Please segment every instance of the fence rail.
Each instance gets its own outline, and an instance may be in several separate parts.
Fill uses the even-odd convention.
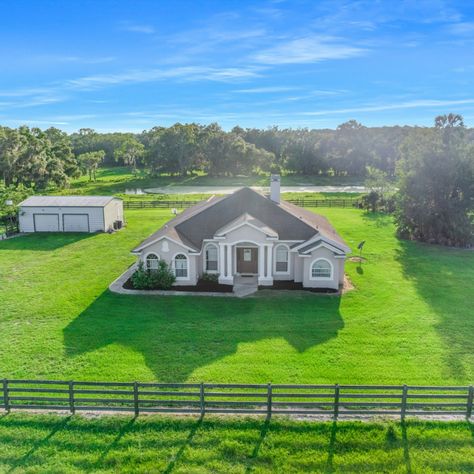
[[[399,415],[402,419],[411,415],[446,415],[470,418],[473,413],[474,386],[459,386],[353,385],[234,384],[206,383],[165,383],[22,380],[3,379],[0,389],[0,406],[9,412],[13,410],[38,410],[67,411],[74,414],[79,411],[113,411],[130,412],[136,415],[143,413],[184,413],[204,415],[208,413],[247,414],[262,414],[268,416],[279,414],[324,415],[336,418],[346,415]]]
[[[126,200],[122,203],[125,209],[136,209],[159,208],[164,208],[168,209],[175,208],[186,208],[195,205],[201,201],[191,200],[188,201],[184,200]],[[291,199],[286,201],[301,207],[336,207],[343,208],[358,207],[360,202],[359,198],[342,198],[340,199]]]

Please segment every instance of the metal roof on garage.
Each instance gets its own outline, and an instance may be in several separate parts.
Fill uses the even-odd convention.
[[[120,199],[113,196],[32,196],[20,203],[20,207],[103,207],[115,199]]]

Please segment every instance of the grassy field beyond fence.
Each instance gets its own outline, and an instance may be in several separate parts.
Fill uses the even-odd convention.
[[[64,417],[41,415],[11,414],[0,418],[0,472],[19,472],[23,473],[56,472],[67,474],[88,472],[99,473],[131,472],[138,473],[220,473],[224,474],[265,473],[330,473],[339,472],[372,474],[389,473],[474,473],[474,451],[472,426],[465,422],[382,422],[362,423],[358,422],[318,423],[301,421],[222,418],[207,417],[201,420],[191,417],[176,418],[155,416],[136,418],[125,416],[87,418],[78,416]]]

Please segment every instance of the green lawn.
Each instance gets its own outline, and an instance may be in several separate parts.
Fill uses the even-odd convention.
[[[365,254],[368,260],[361,266],[349,261],[347,271],[357,289],[340,297],[309,294],[280,294],[268,292],[254,298],[167,297],[116,295],[107,290],[109,283],[124,271],[135,259],[128,251],[171,216],[168,210],[127,211],[128,227],[119,233],[90,235],[78,234],[33,235],[0,242],[0,377],[161,381],[211,381],[232,382],[363,383],[462,384],[474,382],[474,314],[472,310],[474,271],[474,252],[442,248],[397,240],[389,217],[367,215],[356,209],[318,209],[329,218],[354,249],[359,240],[367,239]]]
[[[137,419],[122,416],[93,418],[11,414],[0,419],[0,472],[37,473],[41,472],[70,473],[90,472],[99,473],[133,472],[154,473],[292,473],[296,472],[399,473],[472,473],[474,469],[473,427],[465,422],[451,422],[363,423],[358,422],[316,423],[273,420],[268,423],[261,419],[239,418],[205,418],[201,421],[193,418],[142,417]]]

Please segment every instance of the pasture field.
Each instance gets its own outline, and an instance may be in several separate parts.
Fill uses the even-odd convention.
[[[329,218],[354,250],[361,240],[367,240],[364,255],[368,260],[361,265],[348,261],[346,270],[356,289],[341,296],[327,296],[304,293],[277,293],[267,290],[251,298],[169,297],[118,295],[108,291],[107,286],[135,260],[129,251],[171,217],[169,210],[131,210],[126,212],[127,228],[115,234],[36,234],[0,242],[0,377],[62,379],[184,382],[188,381],[262,383],[287,383],[434,384],[443,385],[472,383],[474,379],[474,315],[471,304],[474,276],[474,255],[472,251],[450,249],[397,240],[390,216],[368,214],[356,209],[322,209],[317,210]]]

